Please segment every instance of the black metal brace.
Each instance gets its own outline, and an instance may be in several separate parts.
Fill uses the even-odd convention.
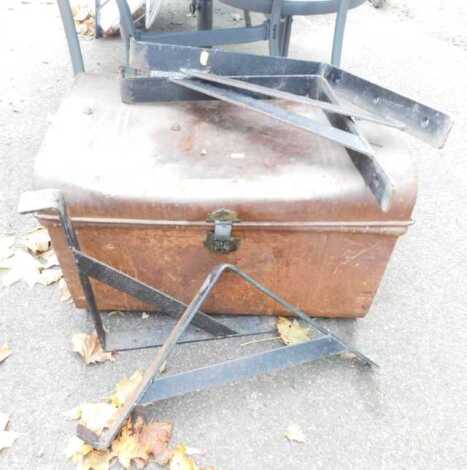
[[[98,337],[104,350],[117,350],[107,348],[107,337],[100,311],[97,306],[90,278],[98,280],[114,288],[133,296],[145,303],[156,306],[159,311],[173,318],[179,318],[186,308],[185,304],[169,295],[150,286],[83,253],[80,249],[79,243],[71,221],[63,195],[59,190],[48,189],[22,193],[18,211],[23,214],[50,210],[56,210],[65,233],[68,244],[73,254],[89,313],[91,314]],[[238,331],[225,325],[221,322],[200,311],[193,320],[193,325],[207,332],[215,338],[240,335]],[[130,344],[128,347],[119,347],[118,350],[133,349]],[[157,346],[157,344],[151,344],[144,347]],[[257,333],[264,333],[263,329]]]
[[[280,296],[265,287],[234,265],[225,264],[215,267],[205,280],[198,292],[190,303],[147,369],[141,382],[128,398],[123,407],[119,409],[110,426],[99,435],[79,424],[76,435],[97,449],[108,448],[136,406],[206,388],[235,380],[281,369],[345,352],[350,352],[365,365],[376,366],[374,362],[312,319],[299,309],[289,303]],[[162,378],[158,378],[162,366],[169,357],[175,346],[197,314],[224,272],[230,272],[237,275],[285,308],[289,313],[301,319],[317,333],[317,337],[299,344],[282,347],[265,352]]]
[[[106,345],[106,335],[89,278],[94,278],[145,302],[156,305],[169,315],[178,318],[177,322],[146,371],[141,382],[128,399],[108,428],[104,430],[100,436],[82,425],[78,425],[77,432],[79,437],[97,449],[108,448],[136,406],[149,404],[159,400],[218,385],[231,381],[266,373],[345,352],[350,352],[365,365],[376,366],[374,362],[308,316],[304,312],[264,286],[234,265],[224,264],[214,268],[188,306],[162,292],[127,275],[83,253],[80,248],[62,193],[57,190],[39,190],[22,194],[18,212],[25,213],[37,212],[53,209],[57,211],[67,239],[74,257],[89,310],[92,315],[97,333],[102,344]],[[268,333],[272,331],[255,331],[239,332],[199,311],[224,272],[230,272],[238,276],[286,309],[288,313],[300,319],[314,330],[315,335],[312,339],[299,344],[291,345],[193,370],[159,378],[161,366],[168,359],[176,344],[183,342],[182,338],[191,324],[195,324],[211,334],[216,338]]]
[[[393,191],[392,182],[375,156],[375,152],[359,130],[357,120],[364,120],[402,130],[436,147],[443,147],[452,125],[451,119],[443,113],[358,77],[329,64],[278,57],[269,57],[229,52],[213,49],[207,50],[195,47],[144,42],[133,39],[130,43],[130,67],[122,69],[121,93],[123,102],[128,103],[166,101],[218,99],[266,115],[281,122],[325,138],[345,147],[353,163],[383,211],[389,210]],[[275,98],[309,105],[323,111],[329,124],[286,110],[264,99]]]

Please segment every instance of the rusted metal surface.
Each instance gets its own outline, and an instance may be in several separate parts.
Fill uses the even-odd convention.
[[[35,187],[54,187],[64,191],[82,248],[88,254],[187,303],[208,272],[219,263],[235,264],[309,314],[325,316],[362,316],[368,311],[398,236],[405,231],[410,221],[416,193],[414,172],[400,136],[390,129],[359,123],[367,139],[374,145],[378,161],[390,178],[394,188],[393,202],[387,213],[382,211],[344,149],[338,145],[227,104],[218,102],[157,104],[128,106],[119,102],[118,87],[114,78],[83,75],[78,78],[70,97],[64,101],[36,161]],[[257,294],[239,279],[222,279],[205,305],[206,312],[263,314],[282,313],[280,308]],[[208,233],[213,230],[213,223],[207,222],[208,214],[222,208],[236,211],[241,222],[233,224],[232,235],[240,240],[239,249],[230,253],[211,253],[204,244]],[[82,294],[62,230],[52,216],[40,219],[48,227],[75,301],[82,307]],[[100,309],[138,310],[148,307],[124,294],[95,282],[96,303]],[[325,121],[324,113],[296,104],[286,104],[291,110]],[[80,146],[68,146],[80,134]],[[91,106],[93,114],[85,114],[82,109]],[[99,101],[91,102],[89,96],[99,96]]]
[[[331,232],[242,231],[234,229],[234,233],[242,241],[238,250],[232,253],[219,255],[208,250],[204,245],[206,234],[205,230],[174,229],[170,230],[156,229],[82,226],[76,224],[82,248],[91,256],[96,257],[146,283],[151,285],[186,303],[206,274],[213,266],[222,261],[234,264],[249,272],[258,280],[289,299],[310,314],[324,316],[362,316],[367,312],[383,274],[396,240],[396,236],[375,234]],[[283,312],[274,302],[264,299],[237,278],[228,282],[222,281],[206,304],[206,313],[225,313],[270,314]],[[143,310],[151,308],[124,294],[96,282],[94,286],[99,309]],[[70,289],[79,306],[84,306],[84,299],[75,278],[75,271],[59,226],[46,224],[50,231],[66,277],[71,280]]]

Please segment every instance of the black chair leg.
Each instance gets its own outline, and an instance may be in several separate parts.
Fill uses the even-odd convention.
[[[293,18],[292,16],[287,16],[284,20],[282,24],[281,31],[281,56],[286,57],[288,56],[289,47],[292,28]]]
[[[197,26],[198,30],[211,30],[213,27],[213,0],[199,0],[198,6],[197,19]]]
[[[245,26],[247,27],[251,27],[252,25],[251,17],[250,12],[249,10],[244,10],[244,16]]]
[[[269,22],[270,20],[269,43],[269,52],[271,56],[282,56],[282,8],[283,0],[273,0],[271,12]]]
[[[337,13],[335,27],[331,60],[331,64],[340,68],[344,37],[347,15],[350,3],[350,0],[341,0],[339,8]]]

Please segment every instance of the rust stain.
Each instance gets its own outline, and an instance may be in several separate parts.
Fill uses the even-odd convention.
[[[90,255],[133,276],[187,303],[191,300],[210,270],[221,262],[233,263],[311,315],[333,317],[359,317],[366,314],[376,291],[393,248],[396,239],[365,234],[330,234],[318,232],[290,232],[266,233],[260,230],[241,233],[242,241],[239,251],[224,255],[210,253],[203,244],[206,233],[198,230],[110,227],[87,225],[79,228],[79,238],[84,250]],[[222,279],[203,309],[210,313],[255,314],[285,314],[279,306],[236,277],[227,276]],[[82,307],[83,299],[78,277],[61,228],[54,225],[50,231],[54,245],[75,302]],[[99,283],[95,283],[95,292],[99,308],[107,310],[137,310],[152,311],[154,307],[146,305],[133,298]],[[336,271],[335,260],[341,258],[344,252],[346,270]],[[116,246],[116,250],[104,250],[110,244]],[[374,250],[374,256],[364,256]],[[352,262],[359,259],[359,267]]]

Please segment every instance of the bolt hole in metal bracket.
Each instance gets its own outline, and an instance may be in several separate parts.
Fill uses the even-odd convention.
[[[384,169],[378,162],[373,149],[359,129],[358,122],[362,120],[397,129],[415,137],[437,148],[444,146],[453,123],[448,115],[326,63],[230,52],[221,50],[145,42],[132,39],[130,43],[130,67],[121,68],[121,92],[122,102],[129,103],[168,101],[191,101],[216,99],[254,111],[334,142],[345,147],[352,161],[383,211],[389,211],[393,190],[391,181]],[[311,118],[285,110],[275,103],[269,102],[273,98],[308,105],[323,111],[328,121],[328,125]]]
[[[120,409],[109,427],[98,435],[80,424],[77,429],[77,435],[97,449],[107,449],[137,405],[151,404],[157,401],[241,379],[278,370],[346,352],[352,353],[363,365],[377,366],[373,361],[281,297],[264,286],[234,265],[222,264],[212,270],[191,302],[187,305],[89,256],[82,252],[67,209],[63,195],[59,190],[39,190],[24,193],[21,197],[18,210],[22,214],[53,210],[57,211],[78,270],[88,309],[92,316],[99,339],[106,350],[106,334],[100,313],[97,308],[90,278],[94,278],[143,301],[158,306],[163,312],[177,319],[175,324],[145,372],[142,381]],[[168,360],[176,345],[182,343],[190,324],[207,331],[213,339],[270,333],[271,330],[237,331],[201,312],[202,306],[219,280],[227,272],[236,275],[282,306],[290,314],[303,321],[315,333],[311,339],[302,343],[282,347],[172,375],[159,377],[162,365]],[[221,209],[212,215],[213,220],[237,220],[236,214]],[[134,349],[129,347],[121,349]]]

